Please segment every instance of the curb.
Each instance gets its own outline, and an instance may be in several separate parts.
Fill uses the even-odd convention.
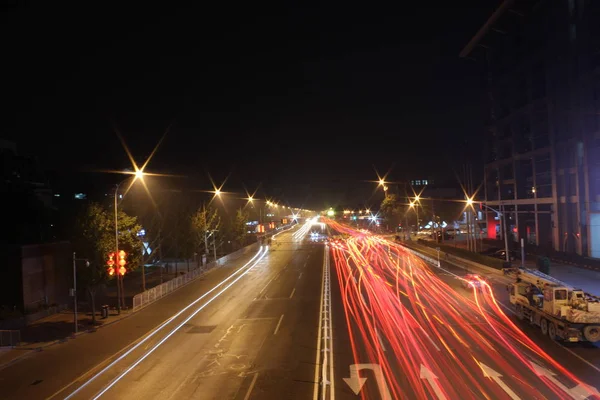
[[[450,258],[439,259],[442,261],[450,263],[460,268],[465,269],[465,265],[483,270],[489,273],[492,273],[496,275],[503,276],[502,271],[479,263],[464,259],[442,251],[440,251],[440,255],[444,255],[445,257],[447,253]],[[416,249],[413,247],[400,243],[397,243],[404,247],[420,253],[427,254],[426,250],[420,249]],[[456,264],[456,262],[462,263],[463,265]],[[437,253],[434,249],[433,252]]]

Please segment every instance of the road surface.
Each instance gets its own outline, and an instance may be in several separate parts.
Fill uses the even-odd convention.
[[[533,329],[518,323],[500,303],[507,301],[506,291],[500,282],[492,284],[492,291],[475,292],[462,287],[460,277],[466,271],[430,268],[421,260],[395,244],[332,224],[349,235],[351,239],[332,244],[333,286],[339,289],[333,291],[334,350],[336,362],[334,373],[335,394],[337,399],[356,399],[355,392],[371,399],[399,398],[422,399],[551,399],[592,398],[598,384],[598,347],[581,345],[578,352],[571,353],[538,332],[531,332],[532,341],[523,333]]]
[[[201,280],[192,283],[118,323],[36,354],[0,371],[0,397],[4,399],[33,399],[56,398],[88,399],[92,398],[165,399],[191,398],[210,399],[279,399],[284,391],[289,398],[303,399],[312,397],[315,385],[314,378],[320,290],[322,278],[324,245],[311,242],[296,228],[274,238],[270,249],[257,250],[232,264],[214,271]]]

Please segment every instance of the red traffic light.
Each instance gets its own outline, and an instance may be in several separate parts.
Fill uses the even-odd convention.
[[[124,267],[127,263],[125,259],[126,255],[126,252],[122,250],[120,251],[119,252],[119,258],[118,265],[122,267]]]
[[[124,276],[126,272],[126,268],[123,266],[121,266],[118,270],[119,275]]]
[[[112,266],[108,268],[107,271],[107,272],[109,276],[113,276],[115,274],[115,270]]]

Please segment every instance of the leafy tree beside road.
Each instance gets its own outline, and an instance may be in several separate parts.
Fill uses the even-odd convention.
[[[95,297],[98,287],[104,284],[110,279],[115,279],[108,276],[106,262],[108,254],[116,250],[114,222],[114,212],[100,203],[90,202],[87,206],[78,220],[76,228],[77,234],[74,241],[75,247],[78,257],[89,259],[90,266],[78,268],[78,280],[83,287],[85,287],[90,297],[93,323],[95,323]],[[119,250],[124,250],[127,254],[127,270],[138,268],[142,255],[143,245],[137,236],[141,229],[136,217],[131,216],[122,211],[118,211]]]
[[[396,194],[386,194],[385,198],[382,202],[380,208],[380,212],[383,218],[387,223],[388,227],[392,227],[394,232],[401,222],[403,215],[401,206]]]
[[[218,230],[221,224],[221,219],[217,209],[209,208],[204,204],[191,216],[191,224],[194,240],[193,242],[196,249],[204,249],[204,252],[200,251],[198,253],[200,254],[209,252],[208,238],[210,233],[215,230]]]
[[[248,213],[241,208],[239,208],[236,213],[236,215],[233,224],[233,239],[239,248],[243,247],[246,243],[248,236],[248,228],[247,224],[248,220]]]

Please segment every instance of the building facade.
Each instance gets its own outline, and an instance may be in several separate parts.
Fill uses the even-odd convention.
[[[460,53],[460,57],[473,60],[482,66],[486,105],[484,191],[487,205],[505,213],[510,238],[514,241],[524,238],[530,243],[546,248],[600,258],[600,2],[592,0],[559,0],[553,1],[505,0]],[[493,238],[504,234],[497,213],[488,212],[488,237]]]

